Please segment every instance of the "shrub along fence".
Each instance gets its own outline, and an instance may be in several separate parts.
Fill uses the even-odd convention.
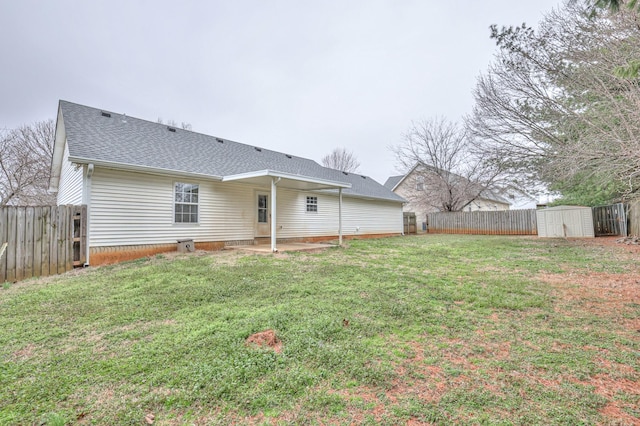
[[[0,258],[0,282],[13,282],[32,277],[53,275],[63,273],[77,266],[82,266],[86,261],[86,226],[87,210],[86,206],[60,206],[12,207],[0,208],[0,249],[3,245],[5,249]]]
[[[429,233],[474,234],[515,235],[537,235],[536,209],[528,209],[526,210],[486,211],[464,212],[445,212],[431,213],[427,214],[427,229]]]

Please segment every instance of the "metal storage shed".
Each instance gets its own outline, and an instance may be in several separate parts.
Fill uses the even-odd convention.
[[[595,237],[592,210],[590,207],[573,206],[558,206],[545,209],[537,210],[536,214],[539,237],[576,237],[591,238]]]

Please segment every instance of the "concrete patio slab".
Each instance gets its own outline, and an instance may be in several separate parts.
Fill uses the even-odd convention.
[[[338,246],[333,244],[313,243],[285,243],[281,244],[277,244],[277,249],[278,253],[298,251],[313,251],[336,247]],[[265,254],[271,253],[271,248],[270,244],[259,244],[257,245],[246,245],[228,246],[224,248]]]

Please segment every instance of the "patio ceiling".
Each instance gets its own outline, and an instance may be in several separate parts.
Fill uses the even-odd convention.
[[[326,180],[300,175],[296,175],[268,170],[253,172],[223,177],[221,181],[225,182],[236,181],[265,187],[269,187],[275,178],[278,188],[284,188],[302,190],[339,189],[340,188],[352,188],[350,183]]]

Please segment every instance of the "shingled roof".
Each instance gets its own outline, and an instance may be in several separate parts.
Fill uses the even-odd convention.
[[[273,171],[289,175],[294,179],[312,179],[336,183],[335,187],[342,186],[345,195],[401,202],[406,201],[370,177],[324,167],[312,160],[191,131],[61,100],[59,104],[59,117],[63,122],[71,162],[80,164],[95,163],[130,169],[159,170],[221,180],[229,177],[264,171]]]
[[[400,182],[405,176],[406,175],[399,175],[397,176],[392,176],[388,178],[384,184],[385,187],[392,191]]]

